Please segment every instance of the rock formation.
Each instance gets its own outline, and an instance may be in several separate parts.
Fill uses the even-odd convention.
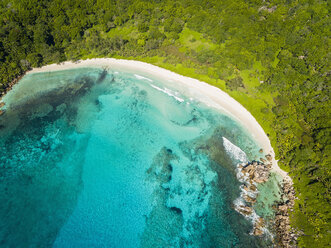
[[[276,212],[276,217],[268,223],[262,218],[255,213],[254,206],[257,197],[259,193],[257,189],[258,184],[268,181],[270,175],[270,171],[272,167],[272,157],[269,153],[265,158],[260,158],[261,162],[255,161],[237,165],[237,178],[242,184],[240,188],[241,190],[241,199],[238,199],[235,203],[235,209],[247,218],[253,220],[253,228],[252,235],[261,236],[267,232],[266,225],[276,231],[276,238],[273,242],[279,247],[296,247],[297,234],[290,228],[289,211],[294,207],[295,193],[292,184],[284,179],[282,186],[282,199],[275,208]]]
[[[276,209],[276,215],[274,223],[274,228],[277,234],[277,239],[276,241],[280,247],[284,247],[288,248],[292,247],[296,247],[298,232],[292,229],[290,225],[289,212],[293,210],[295,198],[295,192],[292,183],[288,181],[284,180],[282,186],[282,201],[278,205]]]
[[[253,229],[252,234],[258,236],[263,235],[267,229],[265,227],[265,223],[263,219],[256,214],[253,207],[256,202],[256,198],[258,195],[257,184],[265,182],[269,179],[271,164],[265,164],[257,161],[253,161],[245,164],[238,164],[237,169],[237,177],[239,181],[243,183],[240,188],[241,188],[241,196],[244,201],[238,201],[235,205],[235,209],[240,213],[253,221]]]

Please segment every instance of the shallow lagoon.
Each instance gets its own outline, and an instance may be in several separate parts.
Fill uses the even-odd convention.
[[[177,92],[169,82],[164,82],[160,79],[148,78],[133,73],[104,70],[100,68],[81,68],[69,70],[29,74],[6,96],[5,114],[0,117],[0,236],[0,247],[197,247],[268,247],[268,240],[250,235],[252,224],[233,209],[233,201],[240,196],[239,183],[236,179],[235,166],[238,162],[255,159],[258,154],[259,147],[247,131],[238,123],[225,114],[204,104],[183,92]],[[224,143],[223,137],[231,143]]]

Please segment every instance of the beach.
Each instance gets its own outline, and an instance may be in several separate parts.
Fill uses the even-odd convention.
[[[177,84],[182,87],[185,87],[188,92],[192,95],[200,96],[202,95],[205,97],[198,99],[211,107],[216,108],[228,114],[244,126],[261,147],[266,154],[270,154],[272,157],[272,166],[271,171],[278,173],[288,182],[292,181],[287,172],[286,172],[279,167],[275,158],[275,154],[268,137],[260,125],[248,110],[244,108],[241,104],[234,99],[225,92],[218,88],[201,81],[181,75],[148,63],[138,61],[130,60],[107,58],[99,58],[95,59],[82,60],[75,62],[66,62],[59,64],[53,64],[34,69],[28,72],[27,74],[33,73],[73,69],[87,67],[103,67],[109,70],[117,71],[117,70],[137,73],[146,77],[151,77],[160,78]]]

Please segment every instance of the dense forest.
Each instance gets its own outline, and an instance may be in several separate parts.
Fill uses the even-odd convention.
[[[330,2],[321,0],[277,0],[271,1],[241,0],[71,0],[1,0],[0,5],[0,91],[4,92],[12,80],[31,68],[53,63],[97,57],[111,57],[141,60],[205,81],[224,90],[241,103],[254,115],[269,136],[282,168],[289,172],[294,181],[298,199],[291,217],[291,225],[304,233],[300,238],[298,243],[300,247],[330,247],[331,237],[331,226],[330,139],[331,116],[330,99],[330,21],[329,16]]]

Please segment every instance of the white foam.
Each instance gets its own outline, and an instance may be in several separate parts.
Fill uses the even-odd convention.
[[[260,217],[255,211],[252,207],[252,213],[248,215],[246,215],[242,214],[245,218],[249,220],[254,224],[255,224],[259,221]],[[244,208],[246,205],[244,200],[240,197],[233,201],[235,208],[240,214],[240,210],[244,210]],[[261,229],[263,232],[265,234],[271,237],[272,237],[271,233],[269,231],[266,227],[262,227]],[[249,233],[252,235],[253,235],[253,230]]]
[[[181,98],[175,95],[178,95],[178,92],[173,92],[169,89],[165,88],[163,89],[159,87],[152,84],[150,84],[151,86],[152,87],[160,91],[165,93],[170,96],[176,99],[176,100],[180,102],[184,102],[184,99]]]
[[[259,192],[258,190],[254,191],[246,190],[243,188],[245,186],[241,185],[240,187],[241,191],[240,195],[243,199],[246,196],[248,196],[255,199],[257,196]]]
[[[138,74],[134,74],[134,76],[138,79],[142,79],[152,82],[154,81],[150,79],[139,75]]]
[[[240,161],[241,162],[247,162],[247,157],[245,153],[238,147],[232,143],[227,139],[225,137],[221,137],[223,138],[223,144],[226,151],[232,158]]]

